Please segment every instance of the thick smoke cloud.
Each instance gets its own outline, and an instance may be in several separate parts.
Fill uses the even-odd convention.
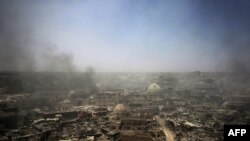
[[[247,74],[245,73],[250,73],[250,65],[249,67],[250,61],[250,55],[249,57],[250,49],[250,41],[249,34],[247,38],[247,36],[243,36],[239,33],[237,34],[229,35],[225,35],[224,51],[227,51],[228,63],[227,61],[228,69],[233,72],[242,73]]]
[[[198,13],[197,19],[199,19],[199,22],[207,25],[207,28],[212,28],[216,39],[217,39],[219,48],[219,55],[224,55],[223,59],[225,64],[219,64],[218,68],[223,66],[226,68],[222,68],[226,71],[242,73],[250,73],[250,54],[249,56],[250,50],[250,17],[249,15],[250,11],[249,6],[250,8],[250,2],[246,0],[237,0],[239,1],[231,0],[219,0],[221,1],[213,0],[207,1],[199,1],[199,5],[197,5],[198,9],[197,13]]]
[[[172,70],[176,71],[193,71],[197,70],[210,71],[228,71],[246,73],[250,73],[250,59],[249,55],[250,49],[250,15],[250,2],[246,0],[211,0],[207,1],[191,0],[187,2],[176,2],[177,5],[185,6],[181,8],[168,9],[168,2],[159,2],[159,6],[150,4],[149,8],[152,8],[157,13],[148,14],[137,9],[144,9],[150,3],[144,2],[125,7],[119,3],[111,2],[106,5],[95,4],[97,2],[83,2],[79,1],[75,2],[55,1],[52,2],[44,0],[39,1],[25,0],[0,0],[0,71],[72,71],[76,70],[73,61],[73,55],[60,51],[60,49],[72,50],[75,56],[79,68],[84,67],[84,64],[93,65],[101,70],[117,71],[117,68],[123,68],[118,71],[136,70],[151,71],[168,71]],[[188,24],[177,24],[187,20]],[[156,32],[150,36],[142,36],[145,35],[151,35],[151,30]],[[133,15],[141,15],[141,18],[133,17]],[[137,21],[129,23],[119,21]],[[189,35],[190,32],[190,38],[186,38],[185,34]],[[182,44],[175,43],[174,39]],[[126,27],[123,29],[119,31],[120,27]],[[107,10],[113,8],[117,11],[111,10]],[[165,37],[167,41],[162,41]],[[147,32],[143,29],[149,29]],[[178,36],[183,33],[184,36]],[[120,11],[116,9],[124,9]],[[135,27],[142,27],[138,29]],[[134,38],[132,41],[130,37]]]
[[[65,71],[67,72],[76,70],[73,62],[73,56],[69,54],[62,52],[58,52],[56,45],[54,45],[48,41],[44,41],[38,40],[33,35],[33,30],[32,26],[35,26],[29,19],[28,15],[30,11],[26,10],[24,6],[19,6],[25,4],[23,1],[1,1],[0,4],[0,65],[0,71]]]

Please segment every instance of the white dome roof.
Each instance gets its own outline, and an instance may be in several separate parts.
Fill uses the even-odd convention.
[[[118,104],[114,109],[114,113],[122,113],[126,111],[126,107],[122,104]]]
[[[154,94],[160,92],[161,89],[159,85],[155,83],[153,83],[150,85],[149,86],[147,90],[147,93],[152,94]]]
[[[72,102],[70,100],[66,99],[60,103],[66,104],[70,104]]]

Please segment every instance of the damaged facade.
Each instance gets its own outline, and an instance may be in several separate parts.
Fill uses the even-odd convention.
[[[249,110],[249,89],[246,84],[242,85],[240,82],[234,81],[236,76],[232,74],[200,73],[181,74],[173,73],[130,74],[131,79],[123,79],[128,74],[123,74],[103,75],[110,81],[107,86],[107,82],[97,78],[100,87],[96,87],[92,84],[88,86],[85,85],[85,77],[78,78],[74,82],[75,75],[72,76],[60,74],[63,77],[51,77],[51,74],[31,74],[38,77],[33,77],[27,74],[23,74],[19,76],[18,81],[22,86],[8,86],[10,82],[14,83],[17,81],[12,74],[7,74],[1,73],[0,118],[0,141],[17,140],[24,140],[31,141],[35,140],[46,141],[66,140],[97,141],[160,141],[171,140],[167,132],[171,132],[171,137],[178,141],[189,140],[223,140],[223,124],[249,124],[250,115]],[[242,87],[234,87],[236,84]],[[10,87],[14,91],[9,91]]]

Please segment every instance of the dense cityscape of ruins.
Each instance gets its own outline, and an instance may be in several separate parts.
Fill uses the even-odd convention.
[[[250,112],[250,0],[245,0],[0,0],[0,141],[221,141],[229,139],[238,140],[249,136]],[[243,131],[238,139],[234,138],[239,130]],[[233,127],[235,127],[235,134],[233,134]],[[249,126],[247,133],[245,127]]]
[[[168,141],[175,140],[179,141],[198,140],[206,141],[215,140],[223,140],[223,124],[249,124],[250,116],[249,108],[250,106],[249,86],[250,82],[248,75],[236,73],[205,73],[201,72],[183,73],[95,73],[91,72],[79,73],[23,73],[0,73],[0,91],[1,95],[0,106],[1,110],[0,115],[0,125],[1,141],[17,140],[26,141],[40,140],[43,141],[54,141],[58,140],[63,141]]]

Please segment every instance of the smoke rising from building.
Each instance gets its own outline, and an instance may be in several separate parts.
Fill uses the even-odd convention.
[[[32,26],[34,26],[32,21],[26,21],[30,19],[26,14],[31,11],[26,10],[19,5],[26,4],[19,1],[1,1],[0,8],[1,9],[0,14],[0,60],[0,71],[48,71],[71,72],[77,70],[73,63],[73,56],[67,53],[58,51],[57,46],[49,42],[51,41],[37,39],[33,34],[33,30]]]
[[[242,0],[237,2],[229,0],[225,1],[205,1],[181,2],[163,1],[152,3],[144,1],[134,3],[131,1],[110,1],[106,3],[98,1],[76,1],[72,2],[60,1],[32,1],[26,0],[20,1],[2,0],[0,6],[0,71],[64,71],[69,72],[83,70],[88,66],[93,66],[98,71],[152,72],[156,71],[159,72],[176,71],[180,72],[193,71],[218,71],[241,72],[249,72],[249,38],[250,20],[248,15],[249,11],[249,2]]]

